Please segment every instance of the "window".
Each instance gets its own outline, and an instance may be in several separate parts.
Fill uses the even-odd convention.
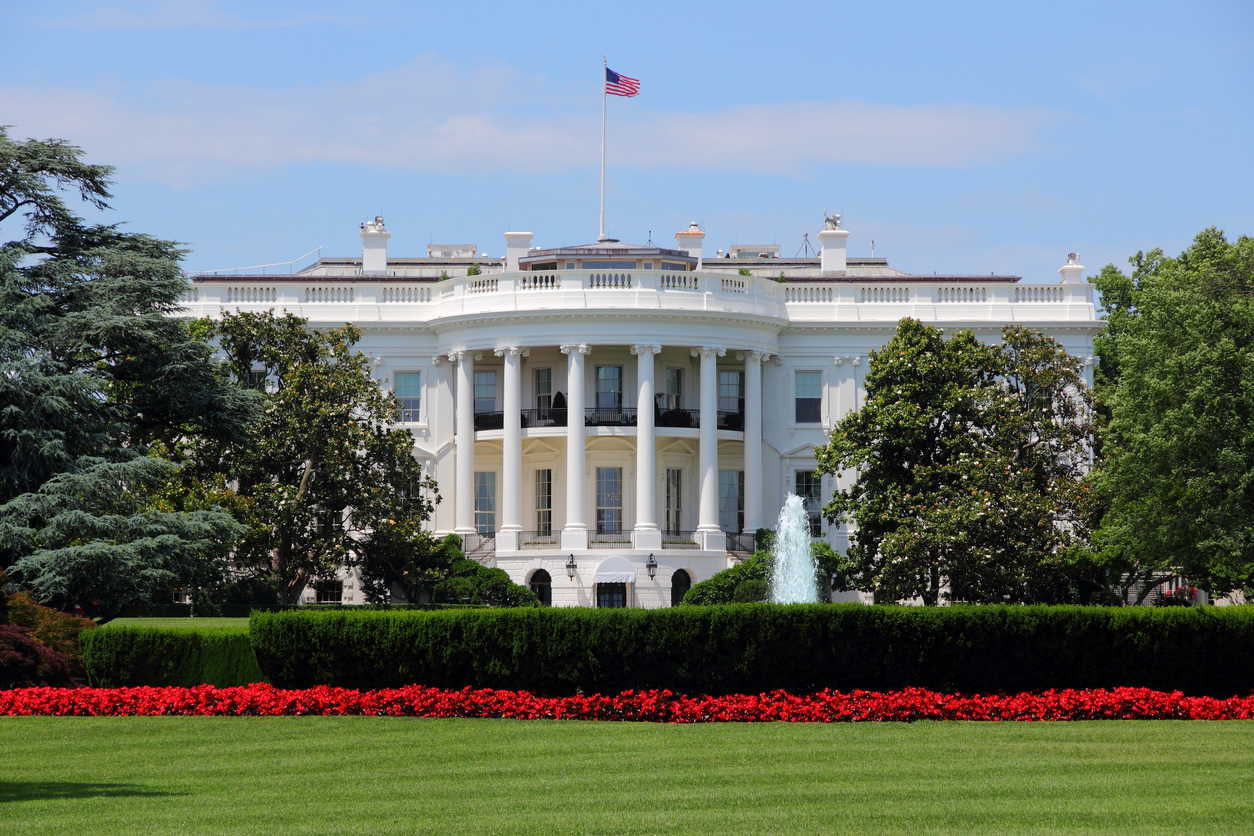
[[[538,534],[547,536],[552,534],[552,469],[538,469],[536,473],[536,491],[535,495],[536,507],[536,522]]]
[[[809,517],[811,537],[822,537],[820,508],[821,504],[821,478],[812,470],[795,472],[795,494],[802,499]]]
[[[682,469],[668,468],[666,472],[666,534],[673,536],[678,535],[682,528],[682,508],[681,499]]]
[[[616,366],[597,366],[596,371],[596,398],[595,403],[598,410],[617,412],[621,410],[622,402],[622,367]]]
[[[626,596],[626,583],[597,583],[597,606],[601,608],[623,608],[627,607]]]
[[[681,409],[683,402],[683,368],[666,368],[665,373],[665,390],[662,408],[666,410]]]
[[[550,574],[546,570],[538,569],[532,575],[529,584],[531,590],[543,605],[551,605],[552,601],[551,597],[552,583]]]
[[[191,597],[187,590],[183,587],[177,587],[173,589],[173,603],[178,604],[191,604]]]
[[[474,486],[475,490],[474,505],[475,526],[478,534],[490,534],[495,532],[496,514],[496,472],[474,472]]]
[[[795,399],[795,423],[821,423],[821,407],[822,391],[821,372],[815,371],[797,371],[795,375],[796,394]]]
[[[553,391],[552,386],[552,368],[539,368],[534,371],[536,409],[541,411],[542,416],[552,408]]]
[[[672,577],[671,592],[671,606],[677,606],[682,602],[684,597],[691,588],[692,584],[691,577],[685,570],[680,569],[675,572]]]
[[[719,495],[720,527],[726,533],[738,534],[743,532],[745,499],[744,494],[744,471],[719,471],[720,491]]]
[[[745,409],[745,373],[741,371],[719,371],[718,411],[743,414]]]
[[[343,596],[343,583],[340,581],[321,580],[316,582],[315,586],[316,594],[316,603],[321,604],[337,604],[341,603]]]
[[[617,467],[596,467],[597,489],[596,524],[598,534],[609,534],[620,533],[622,529],[622,467]]]
[[[395,372],[395,395],[401,403],[401,422],[420,422],[421,388],[421,372]]]
[[[476,414],[496,412],[496,371],[491,371],[474,371],[474,410]]]
[[[267,387],[267,374],[265,370],[251,370],[247,372],[246,379],[242,382],[245,388],[265,392]]]
[[[596,269],[635,269],[637,262],[624,260],[583,260],[582,265],[583,269],[587,270]]]

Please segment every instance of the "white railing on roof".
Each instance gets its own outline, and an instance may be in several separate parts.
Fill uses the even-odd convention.
[[[1014,292],[1014,301],[1020,303],[1065,302],[1065,288],[1060,285],[1016,285]]]
[[[881,285],[877,286],[864,286],[860,288],[860,303],[904,303],[910,301],[910,291],[908,287],[896,285]]]
[[[320,246],[291,261],[232,268],[227,268],[219,270],[201,271],[196,274],[201,276],[231,274],[237,275],[242,271],[262,270],[262,275],[266,275],[266,270],[271,267],[288,267],[288,274],[294,274],[294,265],[301,262],[309,256],[318,253],[319,255],[324,246]]]
[[[248,286],[228,286],[224,293],[223,302],[228,303],[273,303],[278,301],[278,291],[276,287],[256,286]]]
[[[432,301],[432,288],[428,286],[411,285],[393,286],[383,285],[380,290],[378,299],[382,303],[428,303]]]
[[[668,290],[673,289],[695,290],[699,288],[699,277],[692,273],[680,273],[676,274],[661,274],[659,277],[659,288]]]
[[[519,285],[520,289],[527,290],[550,289],[560,289],[562,284],[561,274],[553,273],[523,273]]]
[[[629,288],[633,286],[633,279],[631,273],[592,273],[589,277],[589,287],[594,289],[619,288]]]
[[[353,287],[318,286],[305,286],[302,303],[353,303],[355,294]]]
[[[936,301],[940,303],[979,302],[987,302],[987,288],[983,286],[946,286],[937,288]]]
[[[832,303],[836,297],[832,285],[790,285],[785,285],[785,303]]]

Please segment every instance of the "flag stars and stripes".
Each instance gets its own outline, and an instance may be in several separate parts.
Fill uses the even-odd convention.
[[[605,71],[606,81],[605,92],[610,95],[633,97],[639,94],[640,80],[621,75],[606,67]]]

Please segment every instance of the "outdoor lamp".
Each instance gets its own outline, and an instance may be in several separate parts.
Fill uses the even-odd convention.
[[[652,552],[648,557],[645,565],[650,579],[651,580],[655,579],[658,565]]]
[[[573,580],[575,576],[577,565],[573,553],[570,556],[566,566],[568,577]]]

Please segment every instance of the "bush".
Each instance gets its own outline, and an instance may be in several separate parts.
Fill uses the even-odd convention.
[[[64,654],[45,645],[35,638],[30,628],[7,624],[0,626],[0,689],[35,687],[72,687],[82,684],[73,674],[69,658]]]
[[[79,636],[85,630],[96,629],[96,623],[90,619],[66,613],[40,605],[24,593],[18,593],[9,597],[9,623],[29,629],[37,641],[66,657],[72,673],[76,678],[85,678],[79,644]]]
[[[710,578],[692,586],[683,599],[683,603],[704,606],[733,603],[738,589],[744,582],[752,580],[761,580],[765,586],[769,567],[769,555],[764,551],[757,551],[750,557],[739,564],[716,574]]]
[[[740,582],[733,594],[732,599],[733,603],[749,603],[766,601],[769,590],[767,580],[759,578],[750,578]]]
[[[91,685],[95,687],[154,686],[188,686],[206,684],[221,686],[243,685],[266,681],[256,662],[247,630],[237,627],[193,628],[108,627],[83,633],[80,638],[83,661]]]
[[[418,683],[438,688],[485,687],[553,694],[604,693],[656,688],[691,694],[757,693],[778,689],[807,694],[826,688],[888,691],[911,687],[970,693],[1006,693],[1065,688],[1139,687],[1223,697],[1254,692],[1254,607],[1210,608],[1129,608],[1002,606],[928,608],[815,605],[738,604],[715,607],[686,606],[662,610],[537,608],[440,612],[253,612],[249,628],[260,669],[279,687],[333,686],[370,689]]]

